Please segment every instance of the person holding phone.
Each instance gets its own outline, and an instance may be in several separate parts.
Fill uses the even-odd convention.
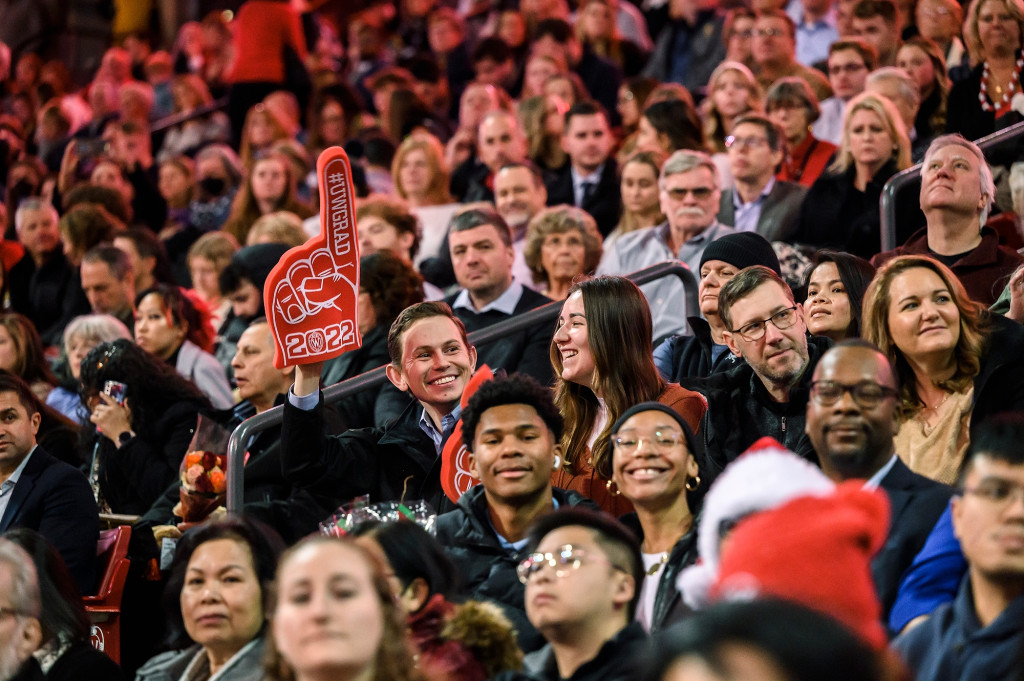
[[[89,476],[102,510],[125,514],[144,514],[177,477],[181,461],[191,440],[199,413],[210,414],[213,410],[208,398],[192,383],[178,374],[173,367],[159,360],[132,342],[119,339],[93,348],[82,362],[80,375],[82,403],[90,410],[90,421],[97,427],[84,453],[91,462]]]

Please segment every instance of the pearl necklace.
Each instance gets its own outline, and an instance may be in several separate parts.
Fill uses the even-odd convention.
[[[990,76],[990,69],[988,61],[984,61],[979,94],[979,100],[982,110],[988,112],[997,112],[1008,107],[1018,87],[1024,62],[1024,55],[1019,55],[1016,61],[1013,75],[1005,91],[997,84],[995,85],[996,93],[1002,95],[997,102],[991,102],[988,95],[988,87]]]

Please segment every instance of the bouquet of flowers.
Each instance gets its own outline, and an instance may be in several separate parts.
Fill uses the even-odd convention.
[[[208,517],[213,510],[225,503],[227,480],[227,445],[231,434],[218,424],[200,414],[195,433],[180,468],[180,503],[174,512],[186,523],[200,522]]]

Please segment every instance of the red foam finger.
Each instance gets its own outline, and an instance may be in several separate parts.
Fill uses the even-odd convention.
[[[358,323],[359,254],[353,205],[353,187],[350,162],[345,151],[338,146],[323,151],[317,161],[320,202],[320,234],[286,253],[268,276],[263,294],[267,315],[275,340],[274,365],[279,368],[289,365],[313,363],[330,359],[361,345]]]

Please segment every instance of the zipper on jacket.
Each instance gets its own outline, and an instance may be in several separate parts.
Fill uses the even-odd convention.
[[[782,416],[781,421],[781,429],[783,437],[784,439],[786,432],[786,416]]]

